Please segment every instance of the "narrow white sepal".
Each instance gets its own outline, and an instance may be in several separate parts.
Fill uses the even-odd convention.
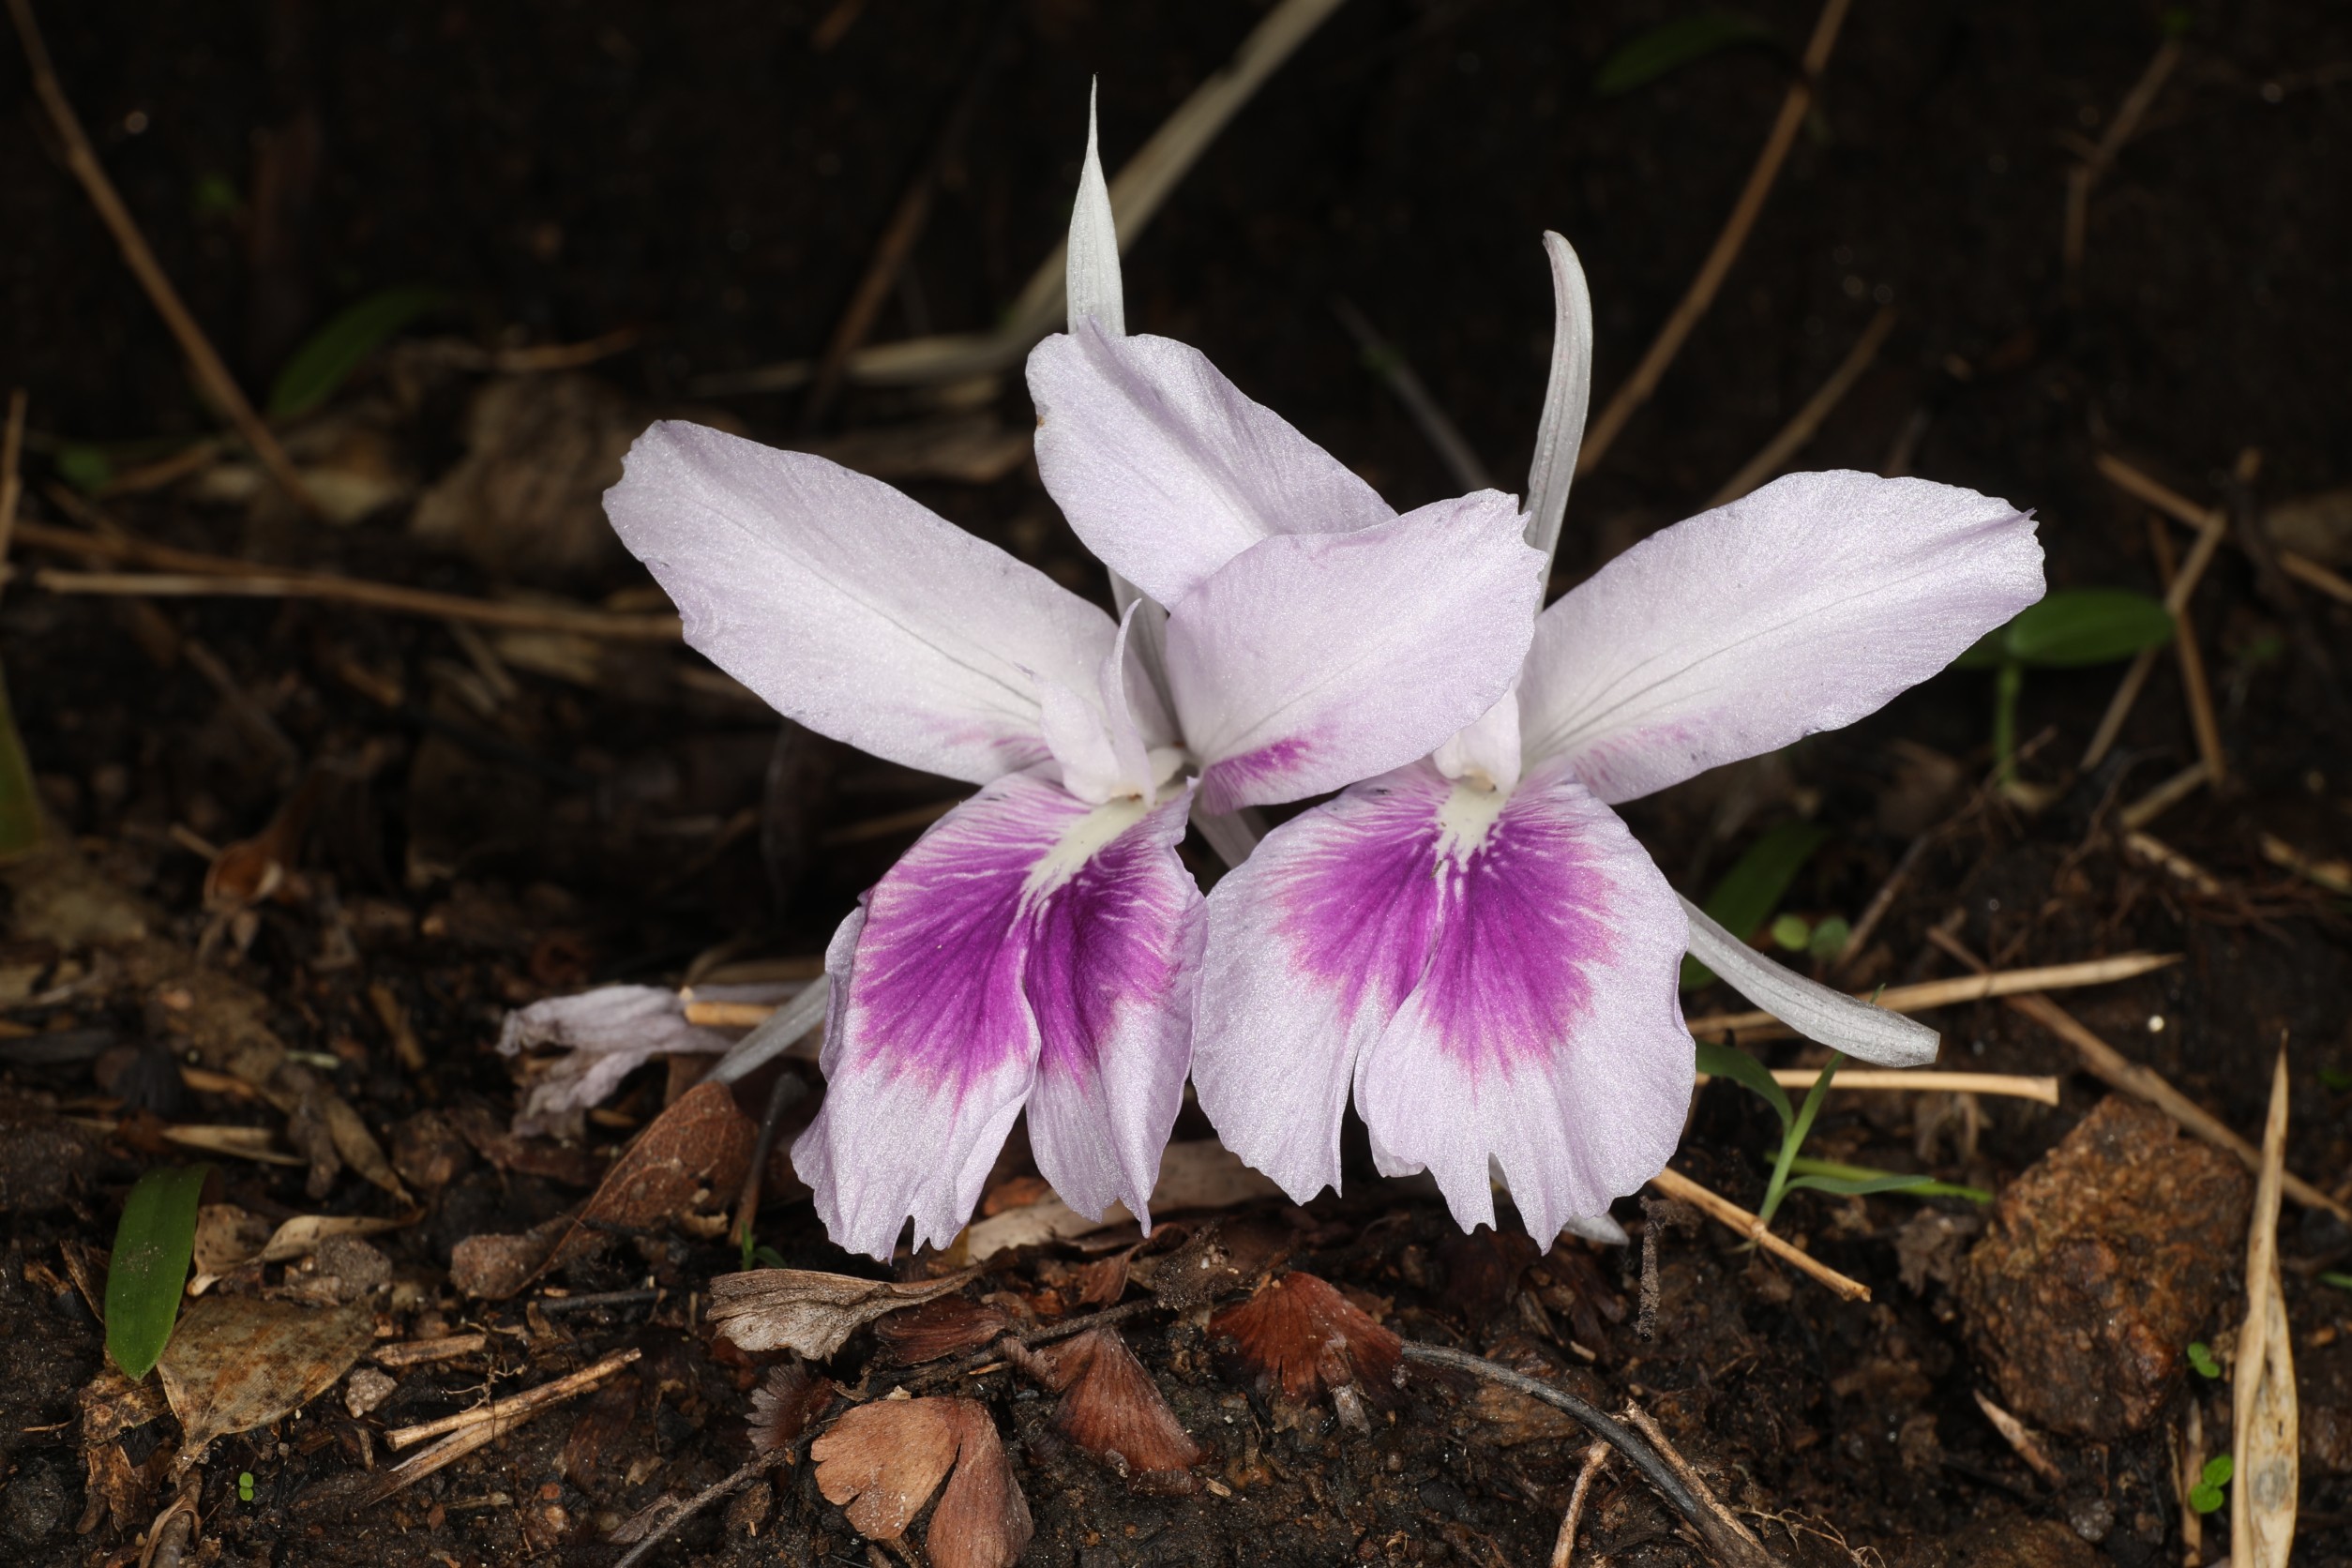
[[[1622,1246],[1630,1244],[1630,1238],[1622,1227],[1608,1214],[1605,1213],[1591,1216],[1572,1216],[1563,1223],[1561,1234],[1576,1236],[1603,1245]]]
[[[1750,948],[1686,898],[1682,899],[1690,923],[1690,952],[1739,993],[1802,1036],[1862,1061],[1892,1067],[1915,1067],[1933,1063],[1938,1051],[1938,1033],[1908,1018],[1870,1004],[1804,978]]]
[[[1108,337],[1124,336],[1123,298],[1117,234],[1108,188],[1099,158],[1094,106],[1097,89],[1091,89],[1087,149],[1073,208],[1066,249],[1065,288],[1068,329],[1076,333],[1081,321],[1091,318]]]
[[[737,1082],[777,1056],[784,1053],[824,1021],[830,998],[831,985],[822,978],[810,983],[730,1048],[705,1077],[722,1083]]]
[[[1591,305],[1585,276],[1575,251],[1561,235],[1546,231],[1543,238],[1552,273],[1556,308],[1555,337],[1546,391],[1528,487],[1527,541],[1551,561],[1557,548],[1589,412],[1593,337]]]

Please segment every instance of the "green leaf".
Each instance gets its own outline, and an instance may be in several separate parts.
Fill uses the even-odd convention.
[[[1884,1171],[1835,1162],[1800,1157],[1791,1161],[1791,1168],[1806,1180],[1791,1180],[1787,1185],[1814,1185],[1832,1192],[1905,1192],[1917,1197],[1944,1197],[1961,1199],[1981,1204],[1991,1204],[1995,1195],[1983,1189],[1916,1176]]]
[[[151,1169],[131,1188],[117,1229],[105,1294],[107,1349],[116,1364],[134,1381],[143,1378],[160,1357],[174,1326],[191,1259],[199,1199],[211,1166]]]
[[[1697,1044],[1696,1071],[1710,1076],[1727,1078],[1750,1089],[1767,1101],[1776,1112],[1785,1134],[1794,1122],[1795,1110],[1787,1095],[1768,1068],[1744,1052],[1731,1047],[1703,1042]]]
[[[2319,1274],[2317,1277],[2322,1283],[2340,1289],[2352,1290],[2352,1274],[2329,1271]]]
[[[1802,953],[1809,948],[1813,934],[1810,923],[1802,917],[1795,914],[1784,914],[1774,919],[1770,928],[1770,933],[1774,942],[1786,951]]]
[[[1836,958],[1844,950],[1851,936],[1851,926],[1843,916],[1831,916],[1821,922],[1814,928],[1808,947],[1810,955],[1818,959],[1827,960]]]
[[[2188,1494],[2188,1500],[2194,1511],[2201,1515],[2209,1515],[2219,1510],[2224,1501],[2224,1495],[2220,1487],[2211,1484],[2201,1482],[2192,1486]]]
[[[2334,1092],[2352,1090],[2352,1073],[2335,1067],[2325,1067],[2320,1069],[2317,1076],[2323,1086]]]
[[[2201,1376],[2209,1380],[2221,1378],[2223,1369],[2212,1354],[2209,1346],[2202,1342],[2191,1342],[2186,1349],[2186,1358],[2193,1368]]]
[[[2043,668],[2075,668],[2113,663],[2168,641],[2174,630],[2173,617],[2159,600],[2129,589],[2102,588],[2054,592],[2021,612],[2003,630],[2007,656],[2023,665]]]
[[[2234,1478],[2234,1456],[2224,1453],[2208,1459],[2202,1467],[2201,1479],[2207,1484],[2217,1486],[2227,1485]]]
[[[272,418],[293,417],[314,408],[330,397],[366,359],[414,321],[445,303],[441,291],[420,286],[402,286],[384,290],[361,299],[337,314],[295,350],[279,373],[270,394],[267,412]]]
[[[1854,1177],[1804,1174],[1794,1176],[1785,1184],[1790,1188],[1808,1188],[1838,1195],[1865,1195],[1902,1191],[1914,1191],[1936,1184],[1932,1178],[1916,1174],[1884,1173],[1869,1177]]]
[[[60,476],[77,489],[88,492],[94,492],[103,488],[113,477],[113,464],[106,452],[98,446],[72,443],[58,448],[53,460]]]
[[[1604,98],[1618,96],[1648,84],[1694,61],[1720,51],[1773,39],[1772,30],[1756,18],[1727,11],[1711,10],[1662,25],[1624,44],[1606,60],[1594,79],[1595,93]]]
[[[43,814],[30,764],[10,707],[4,675],[0,675],[0,860],[8,859],[31,850],[40,842],[43,832]]]
[[[1726,873],[1703,904],[1706,913],[1742,940],[1770,918],[1802,867],[1830,836],[1826,830],[1811,823],[1787,823],[1765,833]],[[1712,972],[1696,959],[1684,957],[1681,984],[1687,990],[1712,981]]]

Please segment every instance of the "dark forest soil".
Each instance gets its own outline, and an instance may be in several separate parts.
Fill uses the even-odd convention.
[[[2153,6],[1860,5],[1788,167],[1718,303],[1606,462],[1576,490],[1556,588],[1704,502],[1817,387],[1884,302],[1901,312],[1886,349],[1794,466],[1908,469],[2036,509],[2054,586],[2159,587],[2143,508],[2101,479],[2093,455],[2114,450],[2205,504],[2252,446],[2265,503],[2344,486],[2352,14],[2317,5],[2191,6],[2182,65],[2093,195],[2079,291],[2059,264],[2065,178],[2164,37]],[[46,801],[80,852],[182,955],[207,942],[204,862],[184,846],[259,834],[296,776],[255,726],[342,770],[301,857],[314,895],[208,952],[382,1135],[430,1105],[513,1111],[510,1066],[491,1049],[507,1007],[610,980],[678,984],[700,955],[807,958],[916,830],[872,823],[947,798],[947,786],[777,729],[668,647],[523,665],[493,712],[466,706],[480,663],[442,624],[266,599],[173,599],[139,613],[16,581],[0,603],[0,656]],[[452,302],[423,328],[492,346],[639,335],[591,370],[624,422],[686,406],[790,442],[796,398],[713,395],[707,378],[818,352],[991,27],[995,8],[944,3],[315,7],[49,5],[57,68],[168,270],[251,387],[331,310],[379,287],[427,282]],[[1126,259],[1130,326],[1184,338],[1407,508],[1455,488],[1331,312],[1351,299],[1406,355],[1507,490],[1526,470],[1550,339],[1541,231],[1566,233],[1592,279],[1604,400],[1666,317],[1746,175],[1813,16],[1779,0],[1749,6],[1783,44],[1718,53],[1620,98],[1591,85],[1613,49],[1682,9],[1640,0],[1353,0],[1280,71],[1193,172]],[[2225,1431],[2227,1387],[2184,1379],[2157,1424],[2105,1444],[2059,1438],[2070,1487],[2037,1481],[1977,1410],[1987,1382],[1948,1275],[1901,1272],[1923,1212],[1977,1223],[1966,1200],[1796,1196],[1779,1227],[1875,1293],[1850,1304],[1706,1231],[1659,1228],[1654,1333],[1639,1333],[1643,1248],[1527,1254],[1454,1231],[1434,1197],[1372,1180],[1359,1133],[1349,1195],[1261,1209],[1293,1254],[1400,1332],[1544,1371],[1607,1409],[1637,1398],[1792,1562],[2180,1562],[2168,1439],[2193,1399]],[[2185,955],[2179,966],[2066,1001],[2083,1020],[2242,1132],[2257,1132],[2281,1036],[2293,1050],[2292,1168],[2339,1194],[2352,1165],[2347,905],[2263,858],[2266,832],[2325,862],[2352,856],[2352,760],[2343,702],[2239,552],[2223,551],[2194,606],[2234,784],[2177,806],[2155,829],[2222,884],[2200,894],[2118,849],[2113,810],[2197,757],[2173,659],[2163,657],[2106,766],[2072,773],[2118,671],[2033,674],[2019,721],[2047,807],[1977,811],[1919,859],[1854,983],[1948,975],[1931,925],[2009,968],[2141,949]],[[661,1300],[567,1312],[460,1299],[444,1279],[455,1242],[560,1214],[579,1189],[479,1162],[381,1244],[405,1285],[385,1334],[493,1332],[484,1353],[405,1374],[388,1403],[354,1419],[336,1392],[284,1423],[220,1440],[202,1470],[204,1560],[258,1564],[609,1563],[613,1523],[736,1470],[754,1365],[715,1345],[699,1309],[733,1249],[671,1231],[632,1236],[558,1278],[572,1292],[661,1287]],[[1123,1327],[1225,1491],[1143,1495],[1053,1433],[1034,1388],[1002,1369],[962,1382],[995,1409],[1038,1530],[1028,1561],[1049,1563],[1545,1562],[1586,1438],[1419,1373],[1368,1438],[1258,1394],[1193,1314],[1144,1312]],[[1260,7],[1035,0],[1011,8],[1005,48],[877,339],[990,326],[1066,221],[1092,72],[1114,169],[1238,42]],[[144,1123],[79,1141],[59,1116],[116,1117],[86,1064],[0,1066],[9,1199],[0,1259],[0,1560],[35,1565],[129,1561],[138,1530],[85,1517],[76,1393],[101,1371],[100,1331],[69,1280],[68,1247],[106,1247],[128,1184],[164,1154]],[[51,140],[10,53],[0,145],[0,384],[31,390],[27,518],[61,519],[45,488],[73,448],[107,444],[119,472],[215,429]],[[1917,835],[1952,817],[1989,764],[1990,678],[1948,672],[1858,726],[1636,804],[1627,816],[1674,882],[1697,897],[1759,832],[1802,817],[1832,830],[1787,907],[1855,916]],[[529,586],[626,603],[642,576],[591,548],[560,572],[437,550],[406,530],[414,495],[460,461],[474,375],[378,366],[327,412],[384,435],[404,488],[387,509],[343,528],[184,485],[105,501],[125,528],[187,547],[475,594]],[[2352,1297],[2315,1277],[2352,1252],[2344,1226],[2289,1205],[2280,1235],[2306,1411],[2341,1441],[2305,1454],[2299,1562],[2352,1558]],[[2001,1188],[2058,1143],[2104,1091],[2075,1073],[2057,1108],[1993,1098],[1965,1142],[1894,1095],[1839,1096],[1812,1152]],[[387,1461],[380,1435],[634,1346],[635,1368],[418,1485],[346,1519],[305,1506],[333,1478]],[[185,1033],[128,961],[22,937],[0,949],[8,1035],[93,1030],[128,1045]],[[801,1464],[688,1525],[660,1561],[877,1561]],[[922,501],[1099,598],[1108,594],[1024,462],[989,484],[912,483]],[[1770,1113],[1720,1083],[1701,1093],[1679,1167],[1743,1204],[1761,1197]],[[1663,1504],[1618,1467],[1600,1483],[1577,1560],[1702,1561]],[[1948,1066],[2069,1075],[2066,1046],[1990,1003],[1937,1013]],[[352,1174],[314,1201],[299,1170],[229,1162],[229,1199],[264,1214],[399,1213]],[[774,1202],[760,1234],[791,1265],[858,1273],[801,1203]],[[873,390],[849,396],[825,434],[927,418],[937,406]],[[971,1288],[1035,1299],[1076,1255],[1047,1249]],[[2352,674],[2352,609],[2300,592],[2320,645]],[[831,1369],[877,1395],[897,1378],[860,1335]],[[1017,430],[1031,416],[1016,376],[966,398]],[[181,1121],[276,1123],[249,1102],[196,1094]],[[656,1066],[613,1102],[640,1123],[663,1102]],[[353,953],[323,963],[325,906],[339,906]],[[400,1065],[392,1013],[424,1044],[424,1071]],[[133,1432],[132,1464],[173,1439],[169,1420]],[[1741,1005],[1720,988],[1685,997],[1693,1015]]]

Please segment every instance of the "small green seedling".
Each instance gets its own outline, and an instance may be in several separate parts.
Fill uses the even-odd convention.
[[[237,1493],[239,1501],[249,1504],[254,1499],[255,1479],[250,1471],[241,1471],[237,1479]]]
[[[442,306],[446,298],[439,290],[418,286],[390,288],[364,297],[335,315],[294,352],[279,373],[270,394],[267,412],[274,418],[289,418],[306,413],[322,403],[377,350],[417,319]]]
[[[2186,1349],[2187,1360],[2192,1368],[2204,1378],[2210,1380],[2219,1379],[2223,1373],[2223,1369],[2212,1354],[2209,1346],[2203,1342],[2191,1342]]]
[[[2025,669],[2077,669],[2117,662],[2170,641],[2175,620],[2161,601],[2134,591],[2114,588],[2055,591],[1989,634],[1954,661],[1957,668],[1994,670],[1997,677],[1994,743],[1998,779],[2007,783],[2014,770],[2016,708]]]
[[[2230,1455],[2221,1455],[2209,1459],[2202,1468],[2200,1479],[2189,1491],[2188,1500],[2193,1509],[2200,1515],[2209,1515],[2218,1510],[2224,1501],[2224,1488],[2233,1478],[2235,1462]]]
[[[1802,822],[1776,826],[1757,839],[1725,874],[1702,904],[1707,914],[1734,934],[1743,938],[1767,922],[1806,861],[1830,837],[1826,829]],[[1712,982],[1712,971],[1687,956],[1682,962],[1681,984],[1684,990]]]
[[[2339,1068],[2327,1067],[2320,1069],[2317,1076],[2323,1086],[2333,1092],[2352,1091],[2352,1073]]]
[[[1977,1197],[1977,1189],[1953,1189],[1926,1177],[1817,1161],[1800,1161],[1799,1152],[1817,1116],[1833,1076],[1847,1059],[1834,1051],[1800,1108],[1793,1106],[1787,1093],[1760,1062],[1733,1048],[1701,1042],[1697,1047],[1698,1072],[1731,1078],[1758,1094],[1774,1109],[1783,1128],[1782,1141],[1757,1217],[1768,1226],[1788,1192],[1802,1187],[1842,1195],[1904,1192]]]
[[[2352,1291],[2352,1274],[2329,1271],[2317,1274],[2320,1282],[2333,1288]]]
[[[174,1326],[191,1259],[199,1200],[211,1166],[153,1169],[141,1178],[128,1196],[110,1260],[105,1295],[107,1350],[119,1368],[134,1381],[143,1379],[161,1356]]]

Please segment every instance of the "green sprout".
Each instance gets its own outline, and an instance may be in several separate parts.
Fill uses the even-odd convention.
[[[2321,1283],[2337,1289],[2352,1291],[2352,1274],[2330,1271],[2320,1273],[2317,1276]]]
[[[2204,1378],[2213,1380],[2222,1377],[2223,1369],[2212,1354],[2209,1346],[2203,1342],[2191,1342],[2186,1349],[2187,1360],[2192,1368]]]
[[[237,1492],[239,1502],[249,1503],[254,1500],[255,1478],[250,1471],[241,1471],[237,1479]]]
[[[2221,1455],[2209,1459],[2202,1468],[2200,1479],[2189,1491],[2188,1500],[2193,1509],[2200,1515],[2209,1515],[2218,1510],[2224,1501],[2224,1488],[2233,1478],[2235,1462],[2230,1455]]]
[[[2352,1089],[2352,1073],[2340,1068],[2325,1067],[2320,1069],[2317,1075],[2322,1085],[2331,1091],[2340,1093]]]
[[[2098,588],[2052,592],[1989,634],[1955,660],[1955,667],[1997,671],[1994,745],[1998,782],[2009,783],[2014,772],[2016,709],[2026,669],[2075,669],[2118,662],[2166,642],[2174,633],[2174,618],[2161,601],[2124,588]]]
[[[1772,1108],[1782,1125],[1782,1139],[1757,1218],[1767,1226],[1789,1191],[1803,1188],[1843,1195],[1904,1192],[1921,1196],[1955,1196],[1990,1203],[1993,1196],[1981,1190],[1935,1182],[1931,1178],[1799,1157],[1799,1152],[1811,1130],[1836,1071],[1847,1059],[1834,1051],[1800,1107],[1795,1107],[1770,1071],[1754,1058],[1731,1047],[1703,1043],[1697,1045],[1697,1070],[1735,1080],[1762,1097]]]

